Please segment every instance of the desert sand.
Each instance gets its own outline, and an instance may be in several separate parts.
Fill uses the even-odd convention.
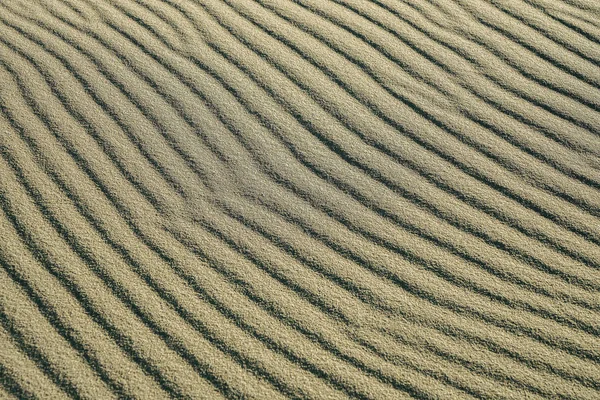
[[[169,399],[346,399],[600,399],[600,2],[585,0],[0,0],[0,399]]]

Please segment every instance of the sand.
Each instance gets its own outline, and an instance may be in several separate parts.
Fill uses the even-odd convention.
[[[591,0],[0,0],[0,399],[163,399],[167,398],[238,399],[471,399],[600,399],[600,4]]]

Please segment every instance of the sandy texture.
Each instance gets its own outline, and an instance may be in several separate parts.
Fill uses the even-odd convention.
[[[243,399],[469,399],[600,399],[600,3],[589,0],[0,0],[0,399],[220,398]]]

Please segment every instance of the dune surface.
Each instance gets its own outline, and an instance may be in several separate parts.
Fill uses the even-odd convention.
[[[0,399],[164,399],[168,398],[239,399],[600,399],[600,2],[587,0],[0,0]]]

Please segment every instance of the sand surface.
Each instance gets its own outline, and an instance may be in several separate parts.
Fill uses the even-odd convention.
[[[0,399],[169,399],[346,399],[600,399],[600,2],[585,0],[0,0]]]

